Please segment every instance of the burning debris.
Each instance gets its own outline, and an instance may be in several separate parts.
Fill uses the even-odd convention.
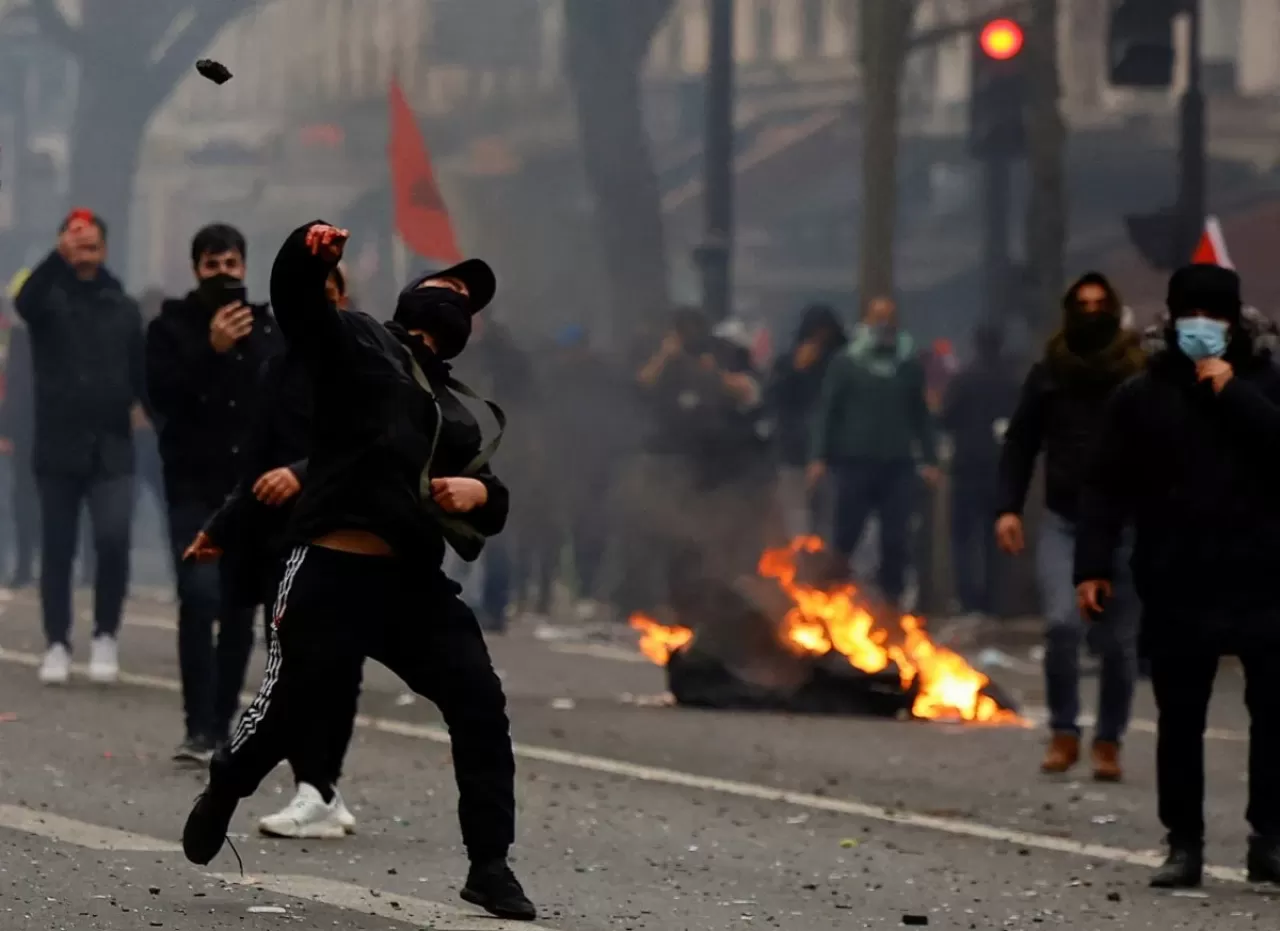
[[[934,643],[920,618],[900,615],[895,623],[875,613],[851,584],[823,585],[799,581],[801,564],[824,549],[817,538],[800,538],[785,548],[766,551],[759,562],[759,576],[772,582],[772,594],[761,590],[758,579],[703,595],[701,605],[675,604],[676,615],[687,623],[666,625],[643,615],[632,616],[630,625],[641,633],[640,648],[650,660],[667,668],[669,688],[681,705],[894,715],[905,711],[918,718],[1016,724],[1021,720],[1010,703],[987,677],[958,654]],[[704,624],[708,602],[715,604],[717,615],[735,618],[732,624]]]

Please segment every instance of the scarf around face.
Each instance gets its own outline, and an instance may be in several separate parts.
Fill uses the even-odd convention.
[[[1113,339],[1099,350],[1089,353],[1079,352],[1069,344],[1067,333],[1064,328],[1053,336],[1046,347],[1045,362],[1052,376],[1067,387],[1114,388],[1145,368],[1146,358],[1137,335],[1125,329],[1119,329]]]

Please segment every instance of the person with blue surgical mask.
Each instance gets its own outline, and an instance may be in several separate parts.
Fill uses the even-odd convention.
[[[1220,656],[1237,655],[1244,669],[1250,725],[1247,871],[1250,881],[1280,884],[1280,685],[1280,589],[1273,581],[1280,547],[1280,487],[1274,479],[1280,456],[1280,374],[1272,357],[1278,342],[1275,325],[1242,306],[1240,280],[1233,270],[1198,263],[1178,270],[1170,280],[1167,297],[1168,317],[1147,337],[1148,369],[1121,387],[1112,399],[1081,497],[1074,572],[1082,614],[1097,624],[1112,590],[1122,528],[1132,521],[1135,537],[1131,566],[1143,612],[1139,648],[1150,660],[1152,685],[1158,710],[1157,777],[1159,818],[1167,832],[1168,858],[1150,880],[1155,888],[1197,887],[1203,876],[1204,811],[1204,735],[1207,713]]]

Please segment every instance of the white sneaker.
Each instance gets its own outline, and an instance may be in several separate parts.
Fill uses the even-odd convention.
[[[345,833],[350,835],[355,833],[356,825],[356,820],[353,814],[347,807],[340,794],[335,788],[335,797],[334,801],[335,815],[338,822],[343,828]]]
[[[55,644],[48,648],[38,674],[39,682],[45,685],[65,685],[69,679],[71,658],[69,651],[65,645]]]
[[[292,801],[278,813],[261,818],[258,826],[261,834],[273,837],[300,839],[340,839],[346,836],[347,831],[339,819],[337,794],[330,803],[325,803],[320,792],[310,784],[300,784]]]
[[[104,634],[94,638],[91,645],[91,652],[88,673],[90,681],[99,684],[112,684],[117,681],[119,674],[118,649],[116,638]]]

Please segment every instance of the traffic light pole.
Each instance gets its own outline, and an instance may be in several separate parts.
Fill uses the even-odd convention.
[[[993,317],[1002,317],[1007,311],[1006,300],[1009,293],[1010,261],[1011,163],[1007,157],[992,155],[983,160],[983,279],[985,313]]]
[[[704,194],[705,214],[705,237],[695,256],[701,272],[704,311],[715,321],[723,320],[731,315],[731,262],[733,247],[733,149],[734,59],[733,54],[734,0],[711,0],[709,56],[705,90]]]
[[[1189,19],[1188,79],[1180,104],[1179,177],[1178,210],[1179,226],[1177,239],[1179,262],[1186,262],[1193,253],[1205,221],[1207,196],[1206,187],[1207,144],[1205,120],[1205,104],[1202,81],[1202,0],[1186,0]]]

